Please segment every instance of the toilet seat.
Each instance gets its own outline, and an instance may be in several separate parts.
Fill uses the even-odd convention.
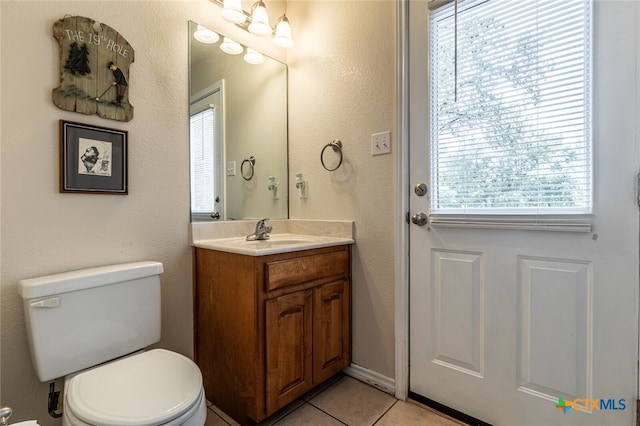
[[[87,424],[122,426],[153,426],[171,424],[179,424],[198,411],[204,400],[201,372],[193,361],[179,354],[161,349],[155,349],[118,360],[83,372],[68,378],[65,384],[65,411],[69,416]],[[173,422],[180,418],[180,423]]]
[[[204,396],[204,392],[202,392],[201,401],[179,417],[175,418],[167,423],[162,424],[161,426],[202,426],[206,423],[207,415],[207,402]],[[89,423],[87,423],[75,417],[68,407],[66,400],[65,401],[65,411],[62,420],[62,426],[96,426]]]

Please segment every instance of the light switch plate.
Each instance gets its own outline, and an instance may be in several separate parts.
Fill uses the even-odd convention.
[[[391,146],[390,131],[384,132],[371,135],[371,155],[373,156],[385,154],[389,154],[391,151]]]
[[[226,172],[227,176],[235,176],[236,174],[236,161],[228,161],[227,164],[227,170]]]

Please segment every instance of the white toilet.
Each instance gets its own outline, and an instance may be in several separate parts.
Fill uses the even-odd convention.
[[[65,376],[62,425],[149,426],[203,426],[206,419],[206,403],[200,370],[194,362],[179,354],[161,349],[141,350],[160,340],[160,275],[164,270],[161,262],[137,262],[88,269],[23,280],[18,283],[18,291],[23,300],[28,338],[33,364],[39,379],[46,382]]]

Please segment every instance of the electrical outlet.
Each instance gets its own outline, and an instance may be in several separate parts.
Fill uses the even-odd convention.
[[[390,132],[388,131],[371,135],[371,154],[372,156],[384,154],[389,154],[391,151],[391,145]]]

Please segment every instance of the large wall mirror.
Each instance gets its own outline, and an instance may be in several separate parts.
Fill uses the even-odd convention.
[[[273,219],[288,218],[287,107],[287,68],[284,64],[241,45],[225,47],[226,53],[221,47],[225,40],[223,35],[215,42],[197,37],[209,42],[198,41],[195,37],[197,31],[206,33],[206,29],[193,22],[189,22],[190,86],[191,221],[256,219],[267,217]]]

